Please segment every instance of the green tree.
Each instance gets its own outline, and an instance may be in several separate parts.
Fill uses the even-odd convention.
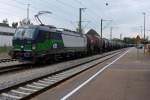
[[[3,20],[2,23],[7,24],[8,24],[8,19],[7,18]]]
[[[18,22],[13,22],[12,25],[13,28],[17,28],[18,26]]]
[[[126,37],[122,40],[126,43],[129,44],[135,44],[136,43],[136,39],[134,38]]]

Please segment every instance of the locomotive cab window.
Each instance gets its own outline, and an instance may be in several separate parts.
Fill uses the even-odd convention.
[[[38,41],[43,42],[47,37],[48,39],[48,31],[40,30],[39,30],[37,38]]]
[[[51,32],[50,31],[49,37],[50,39],[57,40],[61,40],[61,33]]]
[[[14,37],[15,38],[29,39],[33,39],[35,31],[35,29],[25,28],[20,28],[16,30]]]

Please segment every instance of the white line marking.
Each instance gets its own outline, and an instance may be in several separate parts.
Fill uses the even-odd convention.
[[[84,86],[97,76],[101,73],[111,65],[113,64],[121,58],[127,53],[129,52],[129,50],[123,54],[109,64],[105,66],[96,73],[91,77],[80,85],[76,87],[76,88],[66,95],[59,100],[65,100],[69,98],[71,96],[81,88]]]

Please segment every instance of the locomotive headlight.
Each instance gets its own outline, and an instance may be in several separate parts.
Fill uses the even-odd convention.
[[[22,44],[21,46],[22,50],[24,47]]]
[[[34,43],[32,46],[32,50],[35,50],[36,49],[36,45]]]

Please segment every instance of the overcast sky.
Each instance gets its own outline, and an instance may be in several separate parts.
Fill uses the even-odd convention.
[[[109,38],[110,34],[110,28],[112,25],[113,29],[113,38],[119,38],[119,37],[121,33],[123,37],[127,36],[131,36],[133,37],[137,35],[138,33],[141,37],[142,36],[144,35],[140,33],[141,31],[141,26],[143,26],[143,16],[142,12],[146,12],[146,36],[150,36],[150,23],[149,25],[150,19],[150,1],[148,0],[0,0],[1,1],[0,6],[0,19],[1,21],[6,18],[8,18],[8,21],[11,22],[15,21],[19,21],[26,17],[26,13],[27,3],[30,3],[30,18],[33,23],[38,24],[34,19],[34,15],[39,11],[50,11],[53,13],[50,15],[45,15],[41,16],[41,20],[46,24],[54,25],[57,27],[62,27],[74,30],[77,26],[78,19],[79,13],[79,8],[82,7],[88,8],[83,12],[83,20],[84,22],[82,24],[85,31],[87,31],[92,28],[96,30],[98,32],[100,32],[100,19],[102,18],[106,20],[112,20],[112,22],[108,21],[104,21],[104,29],[103,33],[106,38]],[[106,6],[106,3],[108,3],[108,6]]]

